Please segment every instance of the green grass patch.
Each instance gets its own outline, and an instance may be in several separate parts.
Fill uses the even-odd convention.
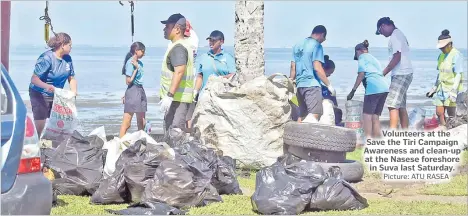
[[[446,183],[434,184],[428,185],[421,189],[420,192],[422,194],[431,195],[452,196],[468,196],[468,179],[467,175],[458,175],[454,177],[453,176],[450,182]]]
[[[62,196],[58,196],[58,206],[53,208],[51,214],[54,215],[98,215],[109,214],[105,209],[119,210],[127,208],[128,204],[114,205],[96,205],[90,204],[90,197],[74,196],[64,195],[60,195]]]

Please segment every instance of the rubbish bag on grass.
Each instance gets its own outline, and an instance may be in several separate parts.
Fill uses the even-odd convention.
[[[281,156],[283,152],[283,142],[284,126],[290,117],[291,107],[288,100],[294,95],[294,86],[289,79],[273,80],[275,76],[285,76],[281,74],[275,74],[269,77],[261,76],[240,85],[238,85],[236,80],[230,80],[220,77],[210,77],[203,94],[199,99],[199,102],[195,110],[193,120],[195,127],[200,129],[202,138],[205,144],[218,150],[222,150],[225,154],[241,162],[242,165],[259,168],[270,165],[275,162],[277,157]]]
[[[349,183],[342,179],[342,174],[339,167],[334,166],[330,168],[327,174],[328,178],[318,187],[312,195],[309,206],[311,210],[359,210],[368,207],[368,204],[366,199],[358,194],[358,193]]]
[[[103,161],[103,152],[102,147],[104,143],[99,137],[95,136],[84,137],[75,130],[72,135],[58,146],[56,150],[45,150],[50,152],[44,156],[47,157],[45,161],[48,167],[54,171],[56,179],[53,182],[53,188],[57,190],[59,194],[80,195],[93,194],[98,187],[102,179]]]
[[[287,215],[296,215],[302,212],[309,204],[314,189],[324,181],[326,176],[321,166],[311,161],[304,161],[304,160],[284,166],[285,161],[284,160],[275,163],[268,167],[262,168],[256,175],[256,188],[251,200],[254,211],[268,215],[274,214]]]
[[[47,121],[43,132],[41,138],[49,140],[63,140],[67,137],[72,135],[74,131],[78,129],[79,123],[77,116],[77,110],[75,104],[75,94],[71,91],[65,89],[55,88],[54,92],[54,96],[52,108],[50,115]]]
[[[178,141],[172,144],[178,144],[173,148],[185,162],[191,164],[199,164],[195,162],[200,162],[206,164],[206,166],[210,168],[212,172],[206,175],[212,175],[211,182],[212,184],[217,190],[220,195],[227,194],[227,195],[234,194],[242,194],[235,171],[235,167],[233,159],[227,156],[221,156],[213,149],[203,146],[198,134],[196,134],[187,138],[183,132],[177,135],[184,137],[182,138],[174,136],[170,137]],[[181,142],[183,139],[184,143]],[[198,132],[196,129],[195,132]]]
[[[115,165],[115,170],[112,175],[104,180],[100,185],[98,189],[91,198],[91,202],[95,204],[103,204],[124,203],[132,201],[136,202],[140,201],[148,180],[153,178],[156,167],[158,167],[161,161],[174,159],[173,150],[166,145],[162,144],[153,144],[151,139],[149,143],[145,139],[138,140],[121,153]]]
[[[178,158],[171,160],[162,161],[157,169],[153,179],[149,180],[143,196],[142,201],[153,202],[161,202],[179,208],[188,208],[198,206],[203,206],[212,202],[221,201],[221,198],[214,187],[210,183],[213,171],[205,164],[197,161],[183,161],[187,158]]]
[[[186,213],[185,212],[173,207],[163,203],[155,202],[139,202],[141,203],[137,203],[130,205],[127,209],[119,210],[106,210],[110,213],[112,213],[118,215],[183,215]]]
[[[468,123],[468,88],[465,92],[458,94],[456,101],[456,116],[451,118],[447,121],[447,129],[450,129],[455,128]]]

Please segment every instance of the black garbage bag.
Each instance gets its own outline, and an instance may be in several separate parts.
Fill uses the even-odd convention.
[[[183,215],[187,212],[180,210],[176,208],[163,203],[155,202],[141,202],[130,205],[127,209],[119,210],[106,210],[110,213],[118,215]]]
[[[189,156],[176,154],[176,160],[163,160],[157,169],[154,178],[148,181],[142,200],[145,202],[161,202],[182,209],[197,206],[203,206],[207,204],[221,199],[221,198],[215,189],[214,192],[212,186],[210,183],[213,172],[206,164]]]
[[[53,181],[53,188],[57,190],[58,193],[72,195],[90,195],[94,193],[98,187],[102,179],[103,164],[103,152],[102,147],[105,142],[96,136],[85,137],[75,130],[74,133],[66,140],[61,143],[54,151],[50,150],[45,150],[45,165],[58,174]]]
[[[170,157],[162,146],[151,145],[147,145],[146,141],[138,140],[121,153],[116,163],[116,169],[112,175],[101,183],[97,192],[92,195],[91,202],[95,204],[112,204],[134,202],[139,202],[145,189],[147,181],[153,178],[155,173],[156,167],[158,167],[161,161],[168,159]]]
[[[328,177],[323,184],[318,187],[312,195],[310,205],[310,210],[359,210],[368,207],[368,204],[366,199],[358,194],[358,193],[349,183],[342,179],[341,174],[340,167],[334,166],[329,168]]]
[[[301,213],[307,206],[310,202],[311,196],[315,188],[322,184],[326,177],[326,175],[320,165],[311,161],[301,161],[287,165],[283,165],[285,159],[278,159],[281,160],[268,167],[262,168],[256,175],[256,186],[255,191],[251,199],[253,210],[261,214],[276,215],[295,215]]]
[[[455,128],[461,125],[466,124],[468,123],[468,88],[465,92],[458,94],[456,101],[456,116],[454,117],[449,118],[447,122],[447,129],[450,129]]]
[[[227,156],[218,157],[217,166],[211,181],[213,185],[218,191],[219,195],[229,195],[234,194],[241,195],[243,194],[237,179],[237,176],[235,172],[235,166],[234,161],[231,157]]]

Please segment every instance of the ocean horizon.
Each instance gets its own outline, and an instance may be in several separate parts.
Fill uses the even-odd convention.
[[[121,70],[125,56],[128,51],[129,47],[102,47],[74,45],[71,54],[73,60],[78,86],[77,108],[79,117],[83,124],[84,131],[89,131],[99,126],[106,125],[113,131],[117,130],[123,116],[123,105],[120,100],[126,90],[125,79],[121,74]],[[411,56],[414,72],[414,77],[408,91],[408,110],[418,106],[430,112],[435,110],[431,99],[425,97],[425,93],[430,90],[437,76],[438,71],[436,70],[437,60],[440,51],[436,49],[412,49]],[[145,55],[141,60],[145,66],[144,84],[146,93],[149,99],[147,116],[155,129],[162,127],[162,118],[157,101],[162,60],[166,47],[147,47]],[[336,68],[334,74],[329,78],[336,90],[340,109],[345,109],[344,104],[347,95],[353,86],[357,75],[357,61],[353,60],[354,48],[344,48],[324,47],[324,53],[329,56],[335,62]],[[36,60],[41,53],[47,50],[45,46],[26,46],[11,46],[10,51],[10,74],[24,100],[29,101],[28,88]],[[270,75],[276,73],[281,73],[289,76],[290,63],[292,56],[290,48],[265,48],[265,75]],[[368,51],[379,60],[384,68],[389,61],[388,49],[372,47]],[[364,89],[361,85],[356,92],[353,100],[363,100]],[[467,67],[467,49],[460,49],[464,56],[465,70]],[[234,54],[234,47],[225,45],[225,51]],[[200,46],[199,53],[207,52],[209,48]],[[384,109],[382,119],[388,118],[388,110]],[[463,82],[467,83],[465,74]],[[385,77],[390,81],[390,76]]]

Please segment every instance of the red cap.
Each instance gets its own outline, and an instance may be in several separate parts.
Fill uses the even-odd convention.
[[[192,28],[190,23],[187,19],[186,21],[186,29],[184,33],[184,36],[189,37],[190,37],[191,33],[190,35],[190,31]]]

